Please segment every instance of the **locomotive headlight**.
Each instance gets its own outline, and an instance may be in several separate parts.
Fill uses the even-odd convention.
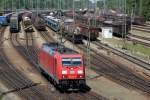
[[[78,74],[83,74],[83,70],[78,70]]]
[[[62,70],[62,74],[67,74],[67,70]]]

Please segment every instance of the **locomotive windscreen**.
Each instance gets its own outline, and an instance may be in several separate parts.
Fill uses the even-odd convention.
[[[65,66],[80,66],[82,64],[81,60],[82,62],[81,58],[62,58],[62,65]]]

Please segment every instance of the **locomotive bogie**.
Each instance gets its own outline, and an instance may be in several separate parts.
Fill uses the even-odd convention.
[[[36,14],[33,14],[31,18],[33,24],[36,29],[40,31],[46,31],[46,24],[44,20],[44,19],[41,18],[40,15]]]

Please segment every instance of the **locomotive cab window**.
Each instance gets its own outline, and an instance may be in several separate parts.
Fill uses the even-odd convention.
[[[80,66],[82,64],[81,60],[82,62],[81,58],[62,58],[62,65],[65,66]]]

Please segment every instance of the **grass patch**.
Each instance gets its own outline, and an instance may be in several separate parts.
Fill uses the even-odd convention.
[[[127,47],[128,50],[136,52],[139,52],[146,55],[150,56],[150,47],[145,46],[140,44],[132,45],[134,44],[128,44]]]
[[[131,33],[135,35],[146,37],[149,37],[150,39],[150,33],[146,32],[144,32],[136,30],[132,30]]]
[[[130,41],[126,41],[125,43],[126,43],[124,46],[124,41],[122,39],[118,38],[115,38],[115,37],[111,39],[104,39],[105,42],[110,45],[117,48],[121,48],[120,49],[124,47],[125,45],[127,49],[127,50],[133,52],[133,50],[136,54],[138,52],[139,53],[150,56],[150,47],[145,46],[140,44],[134,44]]]

